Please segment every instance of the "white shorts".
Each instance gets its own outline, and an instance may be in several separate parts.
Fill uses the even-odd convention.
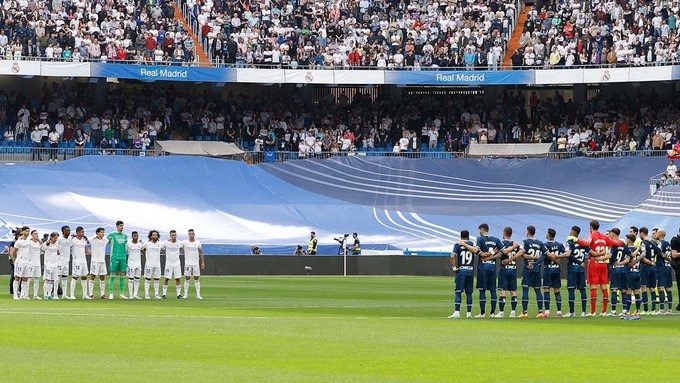
[[[61,267],[58,265],[54,265],[46,264],[45,266],[44,275],[44,279],[49,280],[55,280],[60,277]]]
[[[72,276],[75,277],[83,277],[89,275],[87,263],[84,262],[80,263],[75,263],[74,261],[73,265]]]
[[[172,279],[181,278],[181,265],[177,264],[178,265],[166,265],[165,268],[164,277],[168,279]]]
[[[59,272],[61,276],[65,277],[69,275],[69,263],[67,262],[68,263],[63,263],[58,265],[59,269]]]
[[[26,278],[30,277],[33,271],[31,266],[27,263],[19,261],[17,261],[14,265],[14,273],[15,277]]]
[[[108,275],[107,270],[106,263],[104,262],[96,262],[92,261],[91,264],[90,271],[90,275]]]
[[[43,277],[41,265],[37,265],[31,266],[31,270],[29,277],[36,279],[39,279]]]
[[[161,271],[160,267],[145,267],[144,276],[145,278],[150,279],[156,279],[161,277]]]
[[[130,278],[140,278],[141,274],[141,266],[134,265],[136,266],[128,266],[126,273],[127,277]]]
[[[193,276],[197,277],[200,276],[200,269],[199,265],[185,265],[184,271],[184,275],[188,277]]]

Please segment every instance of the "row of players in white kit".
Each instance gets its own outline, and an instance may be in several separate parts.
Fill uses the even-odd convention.
[[[62,235],[53,232],[43,244],[37,231],[30,232],[25,226],[13,246],[16,250],[15,263],[14,299],[29,299],[29,281],[33,282],[34,299],[41,299],[38,293],[38,282],[41,276],[40,254],[44,253],[44,299],[58,299],[57,291],[60,283],[64,299],[75,299],[76,282],[80,278],[84,299],[92,299],[94,295],[94,280],[99,276],[100,297],[106,300],[105,287],[105,280],[107,273],[105,258],[107,244],[111,244],[112,249],[110,263],[111,274],[109,298],[113,298],[114,274],[118,274],[121,299],[128,299],[124,294],[124,280],[123,273],[127,274],[130,299],[141,299],[138,294],[142,269],[142,254],[144,257],[145,299],[151,299],[150,286],[153,279],[155,299],[166,298],[169,279],[175,279],[177,298],[187,298],[191,276],[194,278],[197,299],[201,299],[199,278],[201,269],[205,269],[205,260],[200,241],[196,240],[193,230],[189,230],[189,240],[177,242],[175,230],[171,231],[169,241],[159,242],[160,233],[154,229],[149,233],[147,242],[140,241],[137,232],[133,232],[131,242],[122,232],[122,221],[118,232],[105,237],[103,228],[98,229],[95,237],[88,241],[82,227],[77,227],[75,236],[70,236],[70,230],[66,227],[62,228]],[[162,297],[160,294],[161,253],[165,254],[164,281]],[[184,274],[186,278],[182,296],[180,254],[183,253],[185,261]],[[122,256],[115,257],[113,248],[125,249]],[[69,264],[72,256],[70,292],[68,287]],[[91,255],[89,271],[86,255]],[[21,295],[18,294],[20,281]]]

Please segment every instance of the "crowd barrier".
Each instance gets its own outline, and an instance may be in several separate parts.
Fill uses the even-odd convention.
[[[228,83],[291,84],[360,85],[461,85],[472,86],[495,85],[549,85],[572,84],[597,84],[635,82],[667,81],[680,80],[680,65],[625,67],[604,67],[590,68],[505,70],[495,71],[477,70],[469,71],[458,69],[383,70],[360,67],[349,68],[297,69],[214,67],[185,66],[178,63],[171,65],[149,65],[140,63],[32,61],[28,60],[0,60],[0,75],[8,75],[28,77],[38,76],[51,77],[84,77],[130,79],[145,81],[162,81]]]

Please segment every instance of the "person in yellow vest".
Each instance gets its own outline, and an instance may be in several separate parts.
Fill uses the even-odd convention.
[[[308,243],[307,254],[310,255],[316,255],[317,253],[317,246],[318,242],[315,236],[315,232],[313,230],[310,234],[310,239]]]

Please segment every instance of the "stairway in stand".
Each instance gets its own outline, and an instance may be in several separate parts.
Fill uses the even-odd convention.
[[[174,9],[175,18],[181,22],[182,22],[184,28],[187,32],[194,42],[195,50],[197,57],[197,62],[199,66],[211,66],[210,60],[205,52],[201,43],[200,37],[195,35],[189,26],[189,24],[183,15],[180,8],[175,4]]]
[[[508,46],[505,57],[503,61],[502,66],[508,68],[512,66],[511,58],[514,53],[516,49],[520,48],[519,40],[522,35],[524,22],[527,20],[529,12],[532,10],[532,6],[526,6],[523,10],[519,15],[515,28],[508,43]]]

